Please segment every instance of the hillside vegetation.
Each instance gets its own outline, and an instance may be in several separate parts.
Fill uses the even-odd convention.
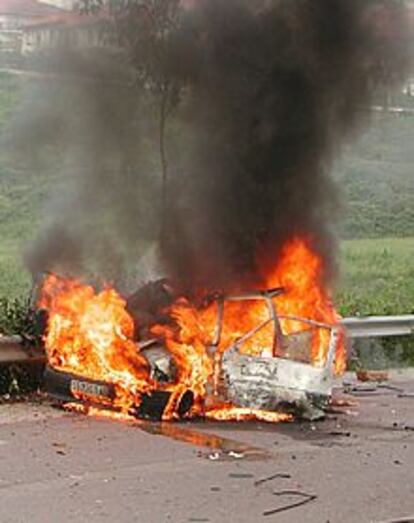
[[[336,300],[340,307],[340,311],[343,316],[364,315],[387,315],[414,314],[414,238],[388,238],[384,239],[375,239],[351,240],[343,241],[341,247],[341,278]]]
[[[387,115],[373,115],[369,132],[364,133],[354,144],[347,145],[343,154],[335,167],[333,175],[343,195],[343,218],[340,222],[339,231],[344,240],[341,251],[342,278],[337,294],[337,300],[343,314],[395,314],[414,313],[414,115]],[[30,278],[23,268],[22,255],[26,243],[35,236],[41,219],[41,209],[47,202],[47,194],[59,171],[57,159],[46,162],[39,160],[28,165],[24,161],[24,155],[10,155],[7,145],[0,152],[0,296],[14,297],[26,294],[30,287]],[[4,140],[7,136],[7,123],[18,106],[21,90],[28,81],[2,73],[0,77],[0,127]],[[414,103],[407,99],[407,106],[414,108]]]
[[[343,193],[344,209],[344,219],[340,227],[341,235],[345,238],[373,238],[414,236],[414,113],[405,115],[375,115],[372,120],[369,132],[365,133],[354,145],[346,147],[345,152],[335,168],[334,175]]]

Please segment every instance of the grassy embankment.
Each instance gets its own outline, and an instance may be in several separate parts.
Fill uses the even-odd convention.
[[[46,178],[34,168],[29,168],[15,151],[11,151],[14,144],[10,140],[8,134],[8,124],[14,111],[18,104],[24,84],[24,80],[4,73],[0,73],[0,126],[1,136],[0,159],[0,297],[19,297],[27,293],[29,286],[29,279],[27,274],[24,270],[22,259],[22,251],[26,242],[32,237],[39,221],[41,202],[45,199],[46,189]]]
[[[360,315],[385,315],[414,314],[414,238],[369,239],[343,241],[341,247],[341,278],[336,300],[343,316]]]
[[[343,316],[359,315],[383,315],[414,314],[414,238],[392,239],[358,240],[347,240],[342,242],[341,249],[341,275],[336,296],[336,301]],[[24,244],[16,232],[20,229],[15,229],[15,233],[6,238],[2,235],[3,239],[0,246],[0,297],[5,296],[12,298],[23,296],[30,289],[30,278],[23,266],[22,259],[22,248]]]
[[[342,276],[336,297],[341,313],[345,315],[392,314],[414,313],[414,158],[413,140],[414,136],[414,117],[382,117],[376,119],[371,131],[363,136],[356,145],[348,147],[341,162],[336,167],[335,176],[343,190],[347,204],[347,217],[343,222],[341,234],[346,238],[359,238],[343,241],[341,251]],[[45,203],[53,172],[44,172],[41,168],[11,159],[5,150],[0,150],[0,297],[14,298],[27,294],[30,286],[30,279],[23,267],[22,252],[30,239],[34,237],[39,225],[42,205]],[[2,74],[0,78],[0,130],[4,130],[6,123],[17,104],[22,80]]]

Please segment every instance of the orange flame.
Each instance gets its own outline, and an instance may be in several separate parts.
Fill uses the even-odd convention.
[[[293,416],[287,413],[273,412],[262,410],[234,407],[227,408],[221,408],[213,409],[205,413],[207,418],[217,421],[255,421],[255,420],[269,423],[288,422],[293,421]]]
[[[113,405],[126,415],[131,407],[139,405],[142,394],[162,389],[172,393],[163,419],[171,419],[175,416],[176,406],[186,390],[192,390],[196,399],[191,415],[203,415],[216,420],[257,419],[267,421],[285,421],[292,418],[283,414],[209,404],[209,383],[214,375],[221,354],[236,341],[269,318],[269,308],[263,300],[231,301],[224,305],[221,336],[214,355],[209,352],[218,327],[218,302],[197,308],[184,298],[179,299],[168,311],[176,326],[153,326],[152,334],[162,337],[178,368],[178,375],[175,384],[161,385],[151,380],[147,361],[140,353],[138,344],[133,341],[134,322],[126,310],[126,302],[114,289],[106,288],[100,292],[75,280],[64,280],[52,275],[45,280],[40,306],[49,310],[48,332],[45,340],[50,365],[54,368],[87,378],[113,384],[117,393]],[[285,292],[272,300],[280,318],[281,334],[287,335],[308,330],[312,337],[310,360],[317,367],[325,364],[329,348],[330,332],[329,328],[313,328],[287,316],[301,317],[334,327],[338,324],[339,318],[322,283],[322,261],[303,239],[294,239],[286,245],[276,266],[264,279],[267,288],[283,287]],[[274,355],[281,347],[274,347],[275,326],[270,322],[243,344],[240,350],[249,355]],[[345,367],[344,343],[340,343],[336,355],[336,371],[341,373]]]
[[[322,261],[303,239],[294,239],[285,245],[278,262],[273,270],[264,276],[264,287],[268,289],[281,288],[285,291],[272,300],[278,314],[281,318],[280,322],[283,336],[309,330],[309,325],[290,319],[282,319],[287,316],[304,318],[325,326],[338,327],[340,318],[335,309],[329,294],[324,288],[322,280]],[[179,326],[178,330],[156,326],[152,333],[164,336],[171,352],[180,351],[183,346],[190,347],[195,351],[205,352],[205,347],[211,344],[217,328],[217,303],[204,308],[197,309],[185,299],[181,299],[171,307],[169,312]],[[231,301],[225,304],[221,337],[218,351],[222,352],[239,339],[269,318],[269,309],[263,300],[252,299],[248,301]],[[273,356],[275,352],[273,348],[274,328],[273,324],[268,324],[243,344],[241,351],[245,354],[253,356]],[[312,349],[309,359],[315,366],[323,366],[326,362],[331,334],[329,328],[313,328],[312,333]],[[343,340],[339,340],[336,354],[335,365],[337,374],[344,373],[346,366],[346,356]]]
[[[132,338],[134,327],[133,321],[125,309],[126,303],[115,290],[108,288],[97,294],[92,287],[84,285],[75,280],[63,280],[51,274],[45,281],[40,306],[49,310],[48,332],[46,339],[46,345],[49,363],[54,368],[94,380],[106,381],[115,385],[117,396],[114,404],[122,408],[127,408],[139,400],[140,394],[150,389],[151,385],[146,361],[140,355]]]
[[[266,276],[267,287],[282,287],[286,291],[277,301],[278,314],[282,316],[297,316],[334,326],[339,324],[340,318],[332,302],[331,298],[322,281],[323,275],[322,259],[315,254],[304,240],[297,238],[287,244],[282,251],[280,260],[273,271]],[[325,329],[316,329],[313,336],[311,360],[315,364],[321,367],[325,363],[329,346],[330,332]],[[335,363],[337,373],[342,374],[346,367],[346,358],[344,342],[339,340]],[[296,321],[282,320],[282,329],[287,335],[293,332],[299,327]]]

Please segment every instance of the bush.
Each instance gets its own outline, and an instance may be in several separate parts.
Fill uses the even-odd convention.
[[[0,298],[0,333],[4,335],[21,335],[26,338],[31,338],[34,342],[39,336],[39,321],[38,314],[32,307],[30,298],[18,298],[10,299],[2,297],[4,298]]]

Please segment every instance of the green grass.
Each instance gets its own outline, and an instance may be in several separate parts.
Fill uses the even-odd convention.
[[[3,240],[0,245],[0,297],[14,298],[21,297],[28,294],[30,290],[30,276],[24,267],[21,249],[17,240]]]
[[[387,315],[414,314],[414,238],[394,239],[355,240],[343,241],[341,249],[341,279],[336,298],[340,311],[344,316],[359,315]]]
[[[12,168],[0,158],[0,297],[7,296],[12,298],[19,297],[28,292],[30,285],[30,277],[24,267],[23,258],[24,250],[28,244],[35,236],[39,228],[42,206],[45,201],[49,185],[46,176],[35,172],[28,176],[24,169]]]
[[[19,99],[20,92],[21,82],[13,76],[5,73],[0,73],[0,126],[2,126],[8,119]]]
[[[361,315],[383,315],[414,314],[414,238],[399,239],[349,240],[342,242],[340,259],[341,267],[341,277],[338,283],[338,289],[335,300],[343,316]],[[22,246],[19,238],[12,238],[2,242],[0,246],[0,296],[6,296],[10,298],[20,297],[28,293],[30,289],[30,278],[22,263]]]
[[[7,148],[2,147],[0,151],[0,298],[5,297],[13,299],[27,294],[30,287],[30,279],[24,268],[21,255],[24,241],[31,233],[35,224],[36,190],[35,185],[24,169],[16,165],[16,162],[10,161]],[[1,139],[5,139],[4,132],[18,102],[23,84],[17,77],[0,72],[0,123]]]

